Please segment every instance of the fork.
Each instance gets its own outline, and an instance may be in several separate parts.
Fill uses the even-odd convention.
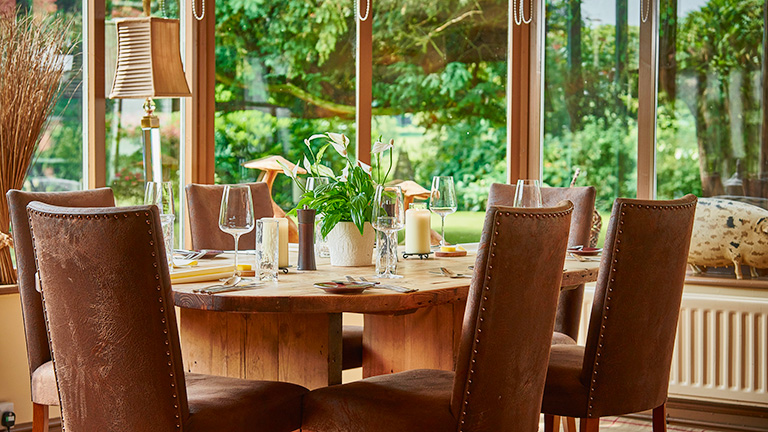
[[[377,287],[394,291],[402,293],[409,293],[414,292],[419,290],[415,288],[408,288],[399,286],[391,285],[384,285],[377,281],[370,281],[363,277],[357,277],[362,282],[370,283]],[[353,282],[356,281],[354,277],[347,275],[346,279]]]
[[[449,269],[444,267],[439,268],[442,274],[451,278],[470,278],[473,276],[470,274],[466,274],[456,273]]]

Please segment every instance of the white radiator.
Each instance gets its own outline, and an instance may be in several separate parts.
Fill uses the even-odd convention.
[[[768,407],[768,293],[754,297],[740,297],[728,295],[728,288],[719,290],[721,294],[696,294],[684,293],[679,319],[677,336],[670,374],[669,396],[689,399],[763,407]],[[585,293],[580,339],[580,343],[584,343],[593,292],[588,287]]]

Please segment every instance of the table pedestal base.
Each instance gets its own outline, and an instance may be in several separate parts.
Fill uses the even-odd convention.
[[[455,358],[459,348],[462,324],[466,300],[420,309],[412,313],[401,315],[380,315],[366,314],[364,318],[363,377],[367,377],[423,368],[431,369],[454,370]]]
[[[341,383],[341,314],[250,313],[233,313],[188,309],[180,309],[181,322],[180,331],[185,370],[191,372],[258,380],[271,380],[296,383],[313,389]]]

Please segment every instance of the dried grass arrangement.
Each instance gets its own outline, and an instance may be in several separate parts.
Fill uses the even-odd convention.
[[[48,18],[42,19],[30,16],[19,16],[14,12],[0,15],[0,193],[0,234],[8,234],[10,225],[6,194],[8,190],[21,188],[41,137],[48,124],[48,119],[61,94],[60,89],[64,68],[64,55],[70,54],[73,46],[64,36],[69,34],[70,23],[60,18]],[[12,265],[10,247],[0,247],[0,284],[12,284],[16,282],[16,275]]]

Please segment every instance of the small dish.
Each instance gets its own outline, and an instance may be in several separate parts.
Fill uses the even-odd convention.
[[[599,255],[602,251],[602,248],[581,247],[583,248],[577,249],[569,249],[568,252],[575,255],[584,256],[595,256]]]
[[[315,287],[321,289],[330,294],[358,294],[375,285],[374,283],[356,282],[322,282],[314,284]]]

